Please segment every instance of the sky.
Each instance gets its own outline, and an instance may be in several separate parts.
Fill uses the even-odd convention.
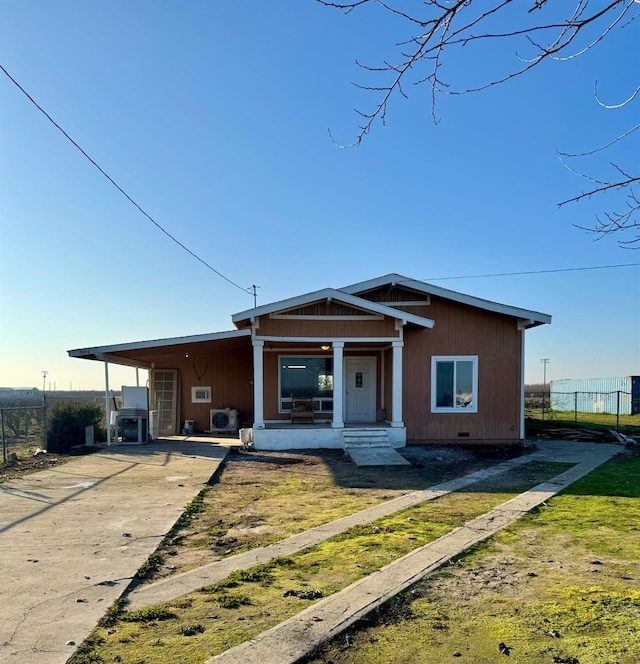
[[[428,87],[406,84],[408,99],[392,96],[384,125],[378,121],[358,148],[338,148],[354,140],[360,118],[353,109],[369,110],[378,97],[352,84],[381,84],[355,62],[377,65],[396,56],[395,44],[411,34],[405,23],[372,5],[346,15],[311,0],[111,0],[0,0],[0,63],[33,98],[158,224],[236,285],[229,283],[171,241],[117,190],[0,70],[0,386],[33,386],[54,389],[103,389],[103,364],[67,357],[71,349],[234,329],[230,316],[253,306],[247,288],[256,283],[259,305],[327,287],[336,288],[393,272],[494,301],[552,314],[553,323],[526,332],[526,382],[542,382],[542,358],[548,358],[546,380],[640,375],[640,252],[618,247],[619,235],[598,240],[575,226],[593,226],[597,214],[624,206],[624,199],[610,194],[558,208],[558,203],[589,189],[589,183],[563,167],[556,151],[583,152],[608,142],[636,124],[639,99],[618,110],[602,108],[594,97],[594,84],[605,102],[616,104],[632,94],[640,67],[639,20],[618,30],[580,58],[546,63],[522,77],[479,93],[438,98],[434,125]],[[440,74],[459,89],[518,66],[524,44],[491,43],[450,53]],[[607,151],[575,162],[576,167],[599,177],[612,178],[611,160],[639,172],[640,144],[635,134]],[[476,278],[471,276],[627,264],[631,267]],[[112,367],[111,387],[135,383],[135,369]]]

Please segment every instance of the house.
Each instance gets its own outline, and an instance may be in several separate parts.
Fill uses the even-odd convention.
[[[338,289],[328,288],[239,312],[231,316],[236,330],[67,351],[70,356],[104,362],[108,377],[108,362],[150,369],[150,407],[157,412],[160,436],[177,434],[182,420],[192,420],[195,432],[212,431],[212,414],[225,406],[238,410],[244,440],[251,439],[257,449],[341,448],[346,432],[356,430],[384,435],[392,446],[438,442],[514,443],[524,439],[524,342],[527,329],[552,322],[549,315],[488,301],[395,274],[391,274]],[[313,424],[291,424],[292,397],[312,397],[314,406]]]

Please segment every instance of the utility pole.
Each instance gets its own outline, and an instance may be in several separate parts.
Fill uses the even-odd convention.
[[[253,295],[254,301],[254,309],[257,305],[257,288],[259,288],[260,287],[255,285],[255,284],[250,287],[251,289],[251,294]]]
[[[539,361],[543,364],[543,398],[542,417],[543,421],[545,419],[545,415],[546,395],[547,391],[546,382],[546,374],[547,366],[550,361],[550,358],[544,358]]]

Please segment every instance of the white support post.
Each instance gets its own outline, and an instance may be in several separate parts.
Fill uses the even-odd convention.
[[[343,356],[344,342],[333,342],[333,419],[331,424],[332,428],[344,428],[343,411]]]
[[[139,369],[137,366],[135,370],[136,372],[136,386],[140,387],[139,376]]]
[[[404,425],[402,418],[402,384],[403,380],[402,371],[402,350],[404,345],[404,341],[394,341],[392,344],[392,351],[393,355],[392,360],[392,419],[390,423],[392,427],[403,427]]]
[[[264,341],[252,339],[253,349],[253,376],[254,398],[254,420],[253,429],[265,429],[264,416],[264,376],[263,361]]]
[[[521,391],[520,418],[520,439],[523,443],[525,439],[525,329],[520,329],[521,339],[521,383],[520,387]]]
[[[109,381],[108,362],[106,361],[104,362],[105,370],[105,405],[106,421],[107,441],[107,445],[110,446],[111,444],[111,425],[110,421],[111,419],[110,396]]]
[[[380,377],[380,408],[385,411],[385,351],[383,348],[380,353],[381,362]]]

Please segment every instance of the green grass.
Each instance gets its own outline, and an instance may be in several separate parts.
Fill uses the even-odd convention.
[[[544,413],[544,419],[542,409],[525,409],[525,416],[534,420],[543,420],[551,426],[560,424],[565,425],[576,425],[587,428],[591,427],[598,430],[608,430],[616,427],[616,417],[615,413],[586,413],[578,412],[576,421],[576,414],[572,411],[556,411],[547,409]],[[640,433],[640,415],[619,415],[619,422],[620,430],[627,431],[631,434],[636,433]]]
[[[473,518],[508,500],[521,491],[566,469],[567,465],[533,462],[500,479],[500,489],[491,491],[488,486],[480,485],[473,491],[459,492],[410,508],[363,526],[359,526],[295,555],[275,559],[266,564],[235,572],[225,580],[160,607],[159,611],[174,613],[174,618],[133,623],[124,617],[107,629],[98,627],[90,637],[91,647],[83,649],[83,656],[93,659],[72,658],[69,663],[80,664],[91,661],[113,661],[116,656],[124,661],[151,664],[178,661],[185,664],[197,664],[266,630],[309,606],[311,602],[290,592],[316,591],[326,597]],[[202,626],[204,630],[187,634],[180,632],[186,624]]]
[[[366,664],[414,663],[456,661],[489,664],[504,660],[517,664],[541,664],[556,661],[576,661],[582,664],[637,664],[640,657],[640,456],[616,457],[508,528],[459,557],[456,563],[413,587],[349,633],[340,637],[325,646],[307,663]],[[510,648],[508,661],[498,647],[501,642]]]

